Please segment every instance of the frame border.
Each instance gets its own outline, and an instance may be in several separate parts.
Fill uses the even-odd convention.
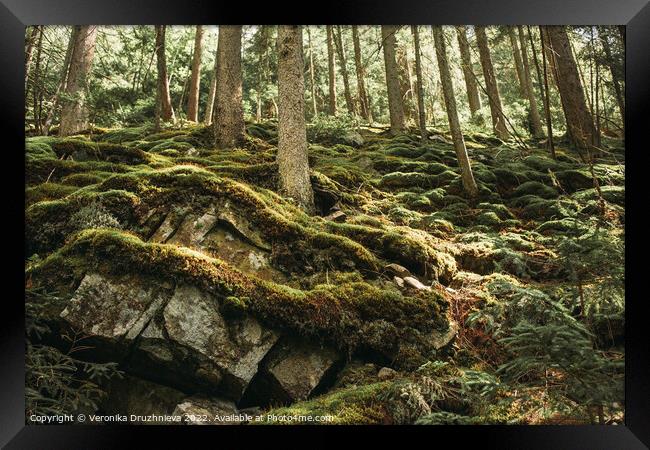
[[[279,4],[248,4],[233,8],[214,7],[205,0],[180,2],[171,0],[110,0],[0,0],[0,64],[9,70],[0,71],[3,105],[0,111],[3,142],[12,142],[4,147],[12,162],[24,163],[24,153],[16,151],[24,145],[24,26],[36,24],[77,24],[124,25],[142,23],[176,24],[235,23],[276,24],[286,23],[333,24],[433,24],[450,25],[471,23],[479,25],[504,24],[626,25],[626,147],[638,149],[636,154],[628,152],[629,163],[626,167],[626,186],[643,183],[641,156],[646,156],[645,140],[650,92],[650,9],[649,0],[538,0],[527,2],[520,0],[405,0],[386,2],[332,0],[322,9],[284,8]],[[0,420],[0,443],[7,448],[112,448],[131,444],[133,438],[150,440],[154,432],[169,445],[174,441],[187,445],[188,438],[201,437],[235,438],[240,442],[256,435],[280,432],[282,427],[246,427],[217,427],[105,426],[101,427],[64,425],[50,426],[24,425],[24,303],[18,300],[25,294],[20,260],[5,273],[10,291],[5,291],[0,332],[0,365],[4,370],[0,387],[0,398],[3,409]],[[365,427],[377,440],[391,438],[397,443],[395,430],[423,438],[444,436],[457,440],[475,440],[483,446],[505,448],[627,448],[647,448],[650,443],[650,386],[649,353],[641,298],[626,304],[626,397],[624,426],[565,426]],[[639,229],[643,185],[629,191],[626,232],[635,244],[626,248],[626,299],[633,298],[644,287],[634,273],[638,269],[632,257],[648,254]],[[295,437],[304,436],[312,443],[336,445],[332,430],[348,435],[361,427],[289,428]],[[11,199],[24,197],[24,177],[15,169],[1,175]],[[12,219],[15,232],[24,234],[24,203],[10,201],[3,207]],[[14,253],[24,261],[24,250],[16,243]]]

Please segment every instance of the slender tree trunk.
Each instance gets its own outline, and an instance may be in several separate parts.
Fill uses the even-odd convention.
[[[36,60],[33,78],[33,104],[32,102],[34,123],[37,134],[47,134],[47,127],[43,131],[42,123],[42,119],[38,105],[38,99],[41,95],[42,85],[40,78],[41,60],[43,41],[44,27],[40,26],[37,48]]]
[[[167,65],[165,47],[166,25],[156,25],[156,42],[157,68],[158,73],[157,78],[158,93],[157,91],[159,106],[159,116],[162,121],[168,121],[175,122],[175,116],[171,100],[169,88],[169,81],[167,71]]]
[[[486,90],[488,95],[493,127],[496,136],[503,140],[508,139],[509,135],[506,126],[506,121],[504,116],[498,87],[492,63],[485,27],[477,26],[475,28],[481,63],[486,85]]]
[[[526,42],[522,26],[518,26],[519,42],[521,46],[522,78],[523,76],[523,91],[529,103],[532,131],[534,137],[542,137],[544,133],[538,108],[532,81],[527,49]],[[512,30],[512,35],[511,39],[515,50],[515,54],[517,54],[516,44],[517,44],[516,38],[514,34],[514,30]]]
[[[473,73],[470,49],[467,37],[467,31],[465,26],[457,26],[456,28],[461,60],[461,64],[463,72],[468,100],[469,108],[472,115],[474,115],[481,107],[481,103],[478,88]]]
[[[571,142],[578,150],[590,150],[597,144],[598,138],[593,119],[587,108],[584,92],[580,79],[575,59],[572,53],[568,36],[563,26],[548,26],[544,28],[547,33],[551,52],[551,60],[566,119],[568,135]]]
[[[335,116],[337,112],[336,85],[335,64],[335,60],[333,40],[333,28],[330,24],[326,26],[327,40],[328,64],[328,74],[329,96],[329,115]]]
[[[188,120],[196,122],[198,121],[199,106],[199,97],[200,79],[201,67],[202,45],[203,34],[204,32],[203,26],[199,25],[196,28],[193,57],[192,60],[191,76],[189,90],[187,110]]]
[[[218,57],[217,69],[216,113],[214,126],[217,146],[221,148],[232,148],[243,143],[245,132],[242,98],[242,78],[241,55],[242,26],[225,25],[221,27],[218,39],[217,59]]]
[[[359,95],[360,111],[361,115],[368,123],[372,123],[372,116],[369,98],[365,86],[365,69],[362,62],[359,36],[358,31],[358,26],[354,25],[352,27],[353,44],[354,46],[355,63],[357,82],[357,86]]]
[[[449,66],[447,58],[445,41],[442,27],[433,25],[432,30],[443,92],[450,130],[461,172],[462,181],[464,189],[469,197],[475,197],[478,193],[478,188],[472,173],[471,167],[464,141],[458,118],[455,99]]]
[[[514,30],[514,27],[510,26],[506,26],[506,30],[511,44],[513,57],[515,65],[516,74],[519,86],[520,96],[525,97],[526,95],[526,91],[522,58],[517,41]]]
[[[302,30],[300,26],[279,26],[277,39],[278,57],[278,92],[279,102],[278,145],[277,160],[279,169],[281,189],[285,194],[296,201],[301,207],[310,212],[314,212],[314,198],[310,178],[308,160],[305,117],[304,110],[304,89],[302,43]]]
[[[419,123],[420,132],[422,141],[425,142],[428,140],[428,133],[426,127],[426,116],[424,98],[423,78],[421,60],[421,52],[418,25],[412,25],[412,32],[414,39],[415,58],[416,80],[416,85]]]
[[[215,51],[215,59],[213,69],[212,68],[210,87],[206,107],[204,118],[204,123],[207,125],[211,125],[213,120],[214,103],[215,103],[217,83],[217,65],[218,59]]]
[[[88,124],[88,113],[86,101],[87,97],[88,82],[94,54],[97,31],[97,26],[80,26],[76,34],[65,93],[67,98],[62,102],[61,117],[59,135],[64,136],[75,134],[87,128]]]
[[[36,44],[40,30],[40,26],[37,25],[30,28],[30,32],[26,38],[25,63],[25,95],[27,99],[27,92],[29,76],[34,45]]]
[[[405,128],[404,113],[399,81],[399,75],[396,57],[396,46],[397,44],[395,35],[398,30],[397,26],[382,25],[381,27],[386,78],[390,118],[390,128],[393,135],[403,132]]]
[[[49,132],[49,129],[54,120],[55,115],[57,110],[61,92],[65,91],[67,84],[71,60],[74,49],[78,27],[72,27],[71,36],[69,41],[59,79],[59,83],[51,100],[51,105],[46,118],[43,131],[46,136]]]
[[[540,39],[542,47],[541,48],[544,72],[544,103],[547,127],[548,141],[548,146],[553,159],[556,159],[554,144],[553,140],[552,123],[550,111],[550,94],[548,82],[547,65],[546,56],[547,52],[545,48],[545,44],[546,40],[543,33],[543,29],[540,25],[539,29],[540,31]],[[529,29],[529,35],[535,60],[537,63],[537,58],[535,54],[535,48],[530,27]],[[539,67],[537,69],[539,73]]]
[[[314,117],[318,116],[318,111],[316,93],[315,72],[313,54],[313,49],[312,45],[310,28],[311,27],[307,26],[308,45],[309,61],[310,84],[313,116]]]
[[[621,86],[623,84],[619,71],[612,56],[611,47],[606,35],[604,35],[601,28],[598,33],[605,55],[607,64],[610,70],[612,81],[619,110],[623,124],[625,121],[625,109],[624,98]]]
[[[350,88],[347,67],[347,60],[343,46],[342,35],[342,31],[340,26],[336,26],[334,31],[335,45],[344,86],[344,95],[346,103],[346,107],[350,115],[356,114],[353,100]]]

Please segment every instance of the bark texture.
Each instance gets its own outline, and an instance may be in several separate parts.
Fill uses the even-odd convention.
[[[428,135],[426,127],[426,116],[424,98],[423,76],[422,71],[420,42],[418,25],[411,26],[414,39],[415,58],[416,80],[417,103],[418,107],[418,120],[422,142],[428,140]]]
[[[505,117],[503,113],[500,95],[491,58],[485,27],[476,26],[475,29],[480,58],[485,81],[487,94],[489,98],[489,102],[493,127],[496,136],[504,140],[508,138],[509,134],[507,130]]]
[[[157,117],[165,121],[175,122],[175,116],[171,101],[169,89],[169,81],[167,71],[167,66],[165,48],[165,42],[166,26],[156,26],[156,46],[157,68],[158,75],[157,76],[158,95],[157,102]]]
[[[59,131],[60,136],[66,136],[78,133],[88,127],[88,112],[86,102],[88,83],[88,78],[92,65],[94,54],[97,31],[97,26],[77,26],[77,31],[74,36],[74,47],[72,53],[65,92],[65,99],[62,103],[61,119]]]
[[[549,42],[551,55],[549,59],[552,66],[566,119],[568,136],[571,142],[576,148],[588,150],[592,149],[597,141],[597,135],[592,116],[588,109],[576,62],[572,53],[568,37],[564,26],[548,26],[544,28]]]
[[[478,188],[472,172],[470,163],[459,122],[450,70],[446,52],[446,47],[442,27],[438,26],[433,26],[432,28],[441,82],[450,129],[455,150],[461,171],[461,176],[464,189],[469,196],[474,198],[478,193]]]
[[[473,73],[470,49],[467,37],[467,30],[465,26],[457,26],[456,28],[461,60],[461,64],[463,72],[468,100],[469,108],[472,115],[476,113],[481,107],[481,102],[477,85],[474,73]]]
[[[204,30],[202,25],[198,25],[196,28],[193,57],[192,62],[191,75],[188,99],[187,112],[188,120],[198,122],[199,98],[199,91],[201,68],[202,44]]]
[[[534,137],[542,137],[544,134],[538,107],[532,82],[530,64],[528,59],[528,55],[526,41],[524,35],[522,26],[518,26],[518,35],[521,53],[522,71],[522,76],[523,80],[522,85],[523,91],[529,103],[531,124],[532,132]],[[518,54],[517,49],[517,40],[513,28],[511,34],[511,40],[515,54]]]
[[[359,37],[358,26],[354,25],[352,27],[353,44],[354,48],[356,75],[357,79],[357,87],[359,96],[360,110],[361,116],[370,123],[372,123],[372,116],[369,97],[368,96],[365,85],[365,69],[362,62],[360,41]]]
[[[217,75],[216,106],[214,121],[215,140],[218,148],[232,148],[243,143],[245,132],[242,98],[242,77],[241,54],[242,25],[226,25],[220,27],[218,39],[217,60]]]
[[[308,150],[304,109],[304,90],[302,40],[302,30],[300,26],[279,26],[277,39],[278,59],[278,94],[279,99],[278,142],[277,160],[279,169],[281,190],[289,197],[293,198],[300,206],[310,212],[314,211],[314,197],[310,179],[308,160]]]
[[[351,92],[347,68],[347,61],[343,45],[341,26],[336,26],[335,37],[336,48],[339,64],[344,86],[344,95],[347,109],[349,114],[353,115],[356,113]]]
[[[398,26],[381,25],[384,58],[386,77],[386,82],[388,98],[390,119],[390,129],[392,134],[400,134],[405,128],[404,111],[400,89],[398,65],[396,59],[396,48],[397,44],[395,35],[398,29]]]
[[[337,111],[336,79],[334,46],[333,41],[333,28],[330,24],[326,26],[327,40],[328,66],[328,76],[329,98],[329,114],[333,116],[336,115]]]
[[[204,124],[208,125],[212,124],[213,119],[214,105],[216,96],[217,78],[217,66],[218,58],[215,52],[215,59],[214,66],[212,72],[209,92],[204,115]]]

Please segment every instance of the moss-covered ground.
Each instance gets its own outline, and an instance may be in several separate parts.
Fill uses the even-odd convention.
[[[481,403],[486,386],[496,386],[492,394],[503,400],[516,395],[503,384],[501,367],[512,352],[492,331],[490,317],[501,325],[524,311],[530,298],[559,303],[592,332],[594,344],[616,356],[621,354],[623,308],[617,294],[601,292],[618,276],[616,258],[624,243],[625,197],[624,151],[620,142],[608,142],[608,151],[591,166],[560,145],[557,161],[533,144],[525,150],[478,136],[465,136],[480,197],[471,199],[464,194],[453,147],[438,138],[422,144],[416,135],[407,134],[391,137],[375,128],[355,131],[362,138],[333,143],[331,139],[311,139],[309,157],[319,216],[310,216],[277,194],[277,131],[271,122],[247,125],[247,143],[239,149],[213,149],[210,130],[200,125],[154,132],[147,127],[102,130],[63,139],[50,136],[26,139],[26,232],[27,276],[29,283],[69,295],[88,271],[141,273],[199,284],[219,296],[223,308],[246,310],[271,327],[330,343],[348,354],[350,359],[360,357],[398,370],[394,378],[379,380],[375,369],[363,371],[350,383],[342,374],[333,389],[318,397],[270,412],[280,414],[329,414],[335,423],[549,423],[574,418],[559,407],[544,415],[536,412],[546,393],[532,386],[526,399]],[[287,278],[282,284],[262,280],[196,248],[150,241],[166,217],[200,214],[215,205],[244,221],[256,244],[269,250],[271,265]],[[432,290],[400,290],[385,266],[399,263]],[[436,353],[429,335],[444,331],[449,317],[461,325],[452,351]],[[347,214],[344,223],[325,219],[333,205]],[[511,293],[518,289],[527,290],[523,298]],[[510,291],[495,289],[495,284],[508,286]]]

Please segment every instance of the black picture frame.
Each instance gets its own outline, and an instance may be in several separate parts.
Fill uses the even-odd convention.
[[[154,0],[0,0],[0,76],[2,91],[0,114],[1,140],[4,165],[2,173],[4,222],[16,227],[4,234],[5,265],[0,314],[3,323],[0,330],[2,379],[0,385],[1,406],[0,443],[8,448],[102,448],[133,447],[137,438],[151,439],[154,434],[169,446],[175,443],[188,443],[190,437],[209,438],[212,445],[224,445],[223,437],[234,438],[241,444],[265,431],[274,434],[288,430],[282,427],[167,427],[53,425],[49,426],[24,425],[24,303],[21,299],[24,287],[20,258],[23,252],[17,243],[9,253],[10,243],[19,241],[12,237],[23,231],[24,223],[20,213],[24,179],[17,166],[23,164],[24,126],[23,70],[25,26],[39,24],[277,24],[292,23],[315,24],[467,24],[486,25],[507,24],[626,25],[626,143],[627,151],[626,184],[634,187],[627,190],[626,232],[628,244],[626,251],[626,383],[625,426],[495,426],[346,428],[335,427],[290,429],[283,446],[305,446],[338,445],[342,438],[334,438],[331,431],[360,432],[384,442],[389,438],[402,445],[407,442],[394,432],[403,432],[424,440],[422,445],[439,445],[441,438],[449,438],[456,442],[471,439],[483,448],[553,448],[626,449],[647,448],[650,443],[650,371],[648,367],[648,339],[644,329],[646,319],[642,309],[645,302],[643,273],[647,264],[635,264],[636,256],[647,255],[641,219],[644,204],[643,185],[644,156],[648,154],[646,134],[650,85],[650,7],[647,0],[608,1],[604,0],[456,0],[328,1],[312,5],[244,2],[227,5],[203,0],[190,1]]]

